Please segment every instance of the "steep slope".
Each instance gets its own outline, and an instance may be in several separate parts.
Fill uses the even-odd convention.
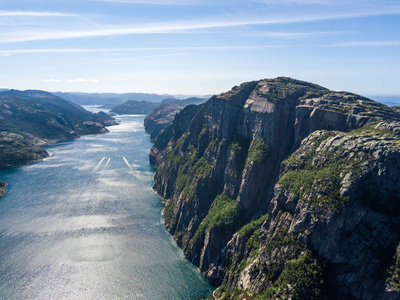
[[[176,114],[185,107],[192,104],[197,105],[205,102],[207,100],[204,98],[200,98],[193,97],[182,100],[171,98],[164,99],[159,106],[155,107],[151,113],[145,118],[144,122],[145,130],[149,133],[151,138],[154,138],[172,122]]]
[[[6,191],[7,184],[3,182],[0,181],[0,198],[5,195]]]
[[[225,285],[217,293],[234,299],[241,293],[250,299],[255,293],[267,298],[291,297],[295,299],[341,298],[375,299],[388,295],[394,299],[399,297],[396,266],[392,268],[392,281],[385,282],[391,264],[398,264],[393,258],[400,240],[398,231],[400,191],[399,169],[400,165],[399,112],[361,96],[345,92],[334,92],[314,84],[285,77],[241,84],[226,93],[213,97],[203,105],[187,107],[176,116],[172,124],[158,136],[150,155],[151,162],[156,165],[155,190],[168,201],[164,212],[167,229],[171,232],[189,259],[198,266],[213,285]]]
[[[65,100],[43,91],[20,91],[13,90],[0,93],[0,168],[5,168],[17,166],[36,161],[48,156],[47,152],[42,149],[39,145],[50,144],[60,141],[68,140],[76,138],[84,134],[89,134],[107,132],[106,126],[117,124],[111,117],[104,113],[92,114],[81,107],[69,101]]]

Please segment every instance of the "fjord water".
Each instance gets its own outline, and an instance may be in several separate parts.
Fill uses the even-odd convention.
[[[9,183],[8,193],[0,201],[0,299],[189,299],[204,298],[210,295],[212,288],[193,265],[186,260],[165,229],[162,214],[163,202],[151,189],[153,172],[148,162],[148,155],[151,144],[143,126],[143,116],[120,116],[121,125],[109,127],[110,133],[85,136],[80,139],[47,147],[50,157],[41,162],[19,168],[0,172],[0,180]]]

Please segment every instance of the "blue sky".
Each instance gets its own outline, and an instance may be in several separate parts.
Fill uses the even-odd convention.
[[[345,90],[365,95],[400,95],[400,0],[193,0],[20,0],[16,1],[0,0],[0,87],[20,89],[39,89],[52,91],[111,92],[139,92],[181,94],[214,94],[223,92],[238,84],[247,81],[280,76],[288,76],[317,83],[333,90]]]

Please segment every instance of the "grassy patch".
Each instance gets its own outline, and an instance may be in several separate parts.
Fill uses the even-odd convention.
[[[229,198],[224,192],[216,197],[207,215],[202,222],[199,227],[191,241],[192,244],[195,244],[200,236],[204,234],[207,229],[214,228],[221,230],[231,230],[239,225],[241,221],[242,213],[242,209],[238,203],[234,199]]]
[[[168,225],[172,225],[174,223],[175,219],[175,217],[173,209],[173,205],[172,201],[167,201],[166,205],[165,206],[164,211],[165,223]]]
[[[280,179],[278,183],[283,186],[289,191],[297,197],[307,202],[321,206],[328,209],[334,209],[345,205],[349,202],[349,197],[344,197],[340,195],[341,180],[340,176],[344,162],[338,161],[330,161],[324,167],[319,168],[296,170],[284,174]]]
[[[388,271],[388,275],[386,281],[386,287],[388,290],[400,292],[400,258],[395,256],[395,260],[394,264],[390,267]]]
[[[260,241],[259,236],[260,232],[260,228],[268,216],[268,213],[259,218],[245,225],[239,230],[238,234],[240,238],[242,238],[245,245],[245,250],[244,248],[245,253],[250,254],[250,256],[246,255],[247,257],[243,258],[238,268],[238,273],[242,272],[243,270],[250,262],[253,259],[258,255],[260,246]]]
[[[269,144],[263,139],[261,138],[257,138],[252,141],[252,142],[248,151],[247,161],[246,162],[245,168],[249,168],[247,167],[252,163],[259,163],[265,161],[265,160],[269,155],[271,151]]]
[[[336,134],[334,132],[327,132],[320,137],[318,141],[314,141],[310,149],[303,149],[303,152],[295,152],[286,160],[281,163],[286,172],[279,179],[278,184],[283,186],[289,192],[304,201],[329,210],[335,210],[348,204],[349,198],[345,196],[341,196],[340,192],[342,177],[344,173],[352,173],[354,176],[361,173],[361,168],[357,161],[361,156],[351,159],[343,157],[344,149],[338,148],[334,153],[327,151],[317,153],[317,150],[323,141]],[[313,160],[319,158],[318,164],[314,163]]]
[[[324,283],[322,279],[322,267],[312,256],[311,251],[307,250],[296,259],[287,262],[284,270],[276,283],[283,289],[288,289],[287,294],[289,294],[293,300],[300,299],[320,299],[323,289]]]

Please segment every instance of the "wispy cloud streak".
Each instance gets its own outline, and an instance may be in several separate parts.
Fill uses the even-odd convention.
[[[90,49],[78,48],[74,49],[70,48],[64,49],[22,49],[4,50],[0,50],[0,55],[9,56],[15,54],[53,54],[61,53],[59,54],[78,53],[99,53],[122,52],[147,51],[172,51],[177,50],[181,51],[198,50],[241,50],[260,49],[282,47],[287,47],[285,46],[266,45],[246,46],[236,46],[206,46],[184,47],[149,47],[127,48],[102,48]]]
[[[36,11],[23,11],[19,10],[13,11],[8,11],[0,10],[0,17],[12,17],[19,16],[38,17],[75,17],[78,15],[74,14],[70,14],[58,12],[54,12]]]
[[[136,24],[119,26],[107,25],[101,25],[89,30],[76,29],[72,30],[41,30],[21,32],[7,33],[0,35],[0,43],[24,42],[28,41],[49,40],[54,40],[80,38],[90,37],[113,36],[140,34],[181,33],[192,33],[197,30],[208,29],[219,29],[223,28],[247,26],[257,25],[280,24],[315,22],[331,20],[359,18],[383,15],[395,15],[400,14],[400,6],[395,9],[376,11],[349,13],[343,13],[324,15],[274,18],[260,17],[255,17],[238,21],[234,20],[219,21],[201,20],[185,22],[170,22],[147,24]]]
[[[400,40],[396,40],[392,41],[356,41],[340,42],[335,44],[335,46],[342,47],[360,47],[387,46],[400,46]]]

